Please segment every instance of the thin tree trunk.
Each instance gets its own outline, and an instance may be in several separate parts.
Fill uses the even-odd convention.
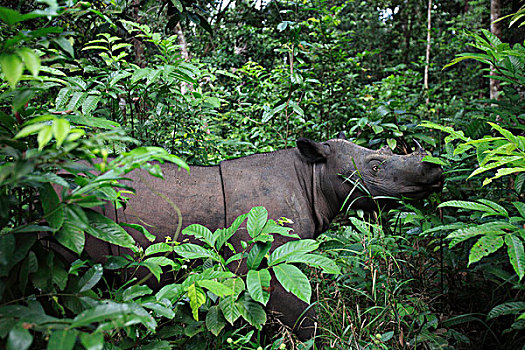
[[[141,40],[137,39],[135,36],[133,39],[133,44],[135,55],[135,62],[139,67],[144,68],[146,64],[145,65],[144,52],[144,47]],[[140,0],[134,0],[132,5],[133,7],[133,18],[136,23],[141,23],[141,18],[139,15]]]
[[[491,0],[491,15],[490,17],[491,23],[490,27],[491,33],[501,39],[501,22],[495,22],[500,16],[500,6],[501,8],[500,0]],[[499,80],[494,79],[490,78],[490,99],[499,99],[499,92],[501,89]],[[496,75],[495,69],[492,65],[490,68],[490,76]]]
[[[431,18],[432,0],[428,0],[427,24],[427,36],[426,57],[424,75],[424,88],[427,94],[426,103],[428,105],[430,101],[429,98],[429,71],[430,61],[431,39]]]
[[[175,27],[175,32],[177,36],[180,47],[181,56],[185,61],[189,61],[190,57],[189,56],[188,46],[181,26],[179,22]],[[181,92],[184,96],[188,91],[193,91],[193,86],[190,84],[186,82],[182,82],[181,87]]]

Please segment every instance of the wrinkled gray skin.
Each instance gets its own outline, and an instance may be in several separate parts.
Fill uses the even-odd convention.
[[[118,212],[118,220],[122,222],[147,224],[149,231],[157,236],[157,242],[164,241],[166,236],[173,236],[177,231],[179,220],[172,203],[182,211],[182,228],[195,223],[203,224],[212,230],[230,225],[237,216],[247,212],[254,206],[263,206],[267,208],[270,218],[277,219],[283,216],[292,220],[294,232],[302,238],[314,238],[329,228],[329,223],[341,210],[344,203],[352,203],[352,207],[372,211],[377,210],[377,205],[363,190],[363,186],[354,186],[355,181],[360,181],[372,196],[407,197],[421,199],[442,188],[443,180],[442,169],[432,164],[421,162],[422,151],[407,155],[395,155],[389,150],[374,151],[361,147],[343,139],[335,139],[320,143],[300,138],[295,148],[224,161],[219,166],[205,167],[191,167],[191,174],[181,171],[171,164],[162,165],[165,181],[149,176],[146,172],[135,171],[130,174],[136,193],[129,201],[126,210]],[[299,319],[308,305],[286,292],[272,276],[272,290],[267,309],[276,312],[284,324],[293,327],[300,339],[305,340],[314,336],[314,310],[310,308],[303,319]],[[100,260],[106,255],[119,253],[117,249],[104,242],[91,240],[86,245],[87,254]],[[241,251],[241,240],[250,240],[246,230],[242,227],[230,240],[237,251]],[[130,229],[130,233],[144,247],[150,244],[144,237]],[[274,248],[290,240],[286,237],[276,236]],[[382,206],[390,204],[381,199],[377,201]],[[238,272],[245,273],[247,268],[241,265]],[[239,266],[229,266],[233,270]]]

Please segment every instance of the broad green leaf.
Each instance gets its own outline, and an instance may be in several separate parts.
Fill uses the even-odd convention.
[[[47,125],[43,123],[34,123],[36,124],[31,124],[26,126],[16,134],[14,138],[16,139],[25,137],[34,134],[38,132],[44,127]]]
[[[251,299],[249,295],[245,294],[237,303],[237,307],[242,317],[257,329],[261,330],[263,325],[266,323],[266,314],[262,306],[258,303]]]
[[[180,0],[171,0],[171,1],[177,10],[181,13],[183,12],[183,8],[184,9],[182,4]]]
[[[300,299],[309,304],[311,297],[311,288],[310,283],[308,279],[300,269],[293,265],[283,264],[285,263],[274,266],[273,269],[276,277],[279,282],[285,290],[295,295]]]
[[[81,293],[88,290],[89,290],[93,287],[99,282],[102,277],[103,273],[103,269],[101,265],[102,264],[96,264],[87,271],[86,272],[78,282],[79,291],[77,291]]]
[[[150,257],[144,260],[144,262],[155,264],[161,266],[177,266],[177,263],[173,260],[165,256],[157,256],[153,257]]]
[[[81,334],[80,332],[80,341],[86,350],[102,350],[104,345],[104,336],[101,332],[91,333],[92,334],[82,332]]]
[[[268,213],[265,207],[255,207],[250,210],[248,214],[247,227],[248,234],[253,238],[259,235],[266,224],[268,217]]]
[[[229,296],[224,298],[219,302],[219,307],[220,307],[225,319],[232,325],[240,316],[240,314],[236,301],[236,297],[234,298],[233,296]]]
[[[219,262],[221,261],[221,257],[217,255],[217,253],[210,249],[207,249],[198,245],[190,243],[184,243],[173,248],[174,252],[183,257],[188,259],[209,258],[215,261]]]
[[[507,315],[517,314],[525,311],[525,302],[506,302],[495,307],[488,313],[487,317],[488,319],[492,319],[500,316]]]
[[[8,82],[13,89],[15,88],[22,75],[23,71],[24,65],[23,61],[15,54],[0,54],[0,66],[5,77]]]
[[[85,241],[85,235],[83,230],[78,227],[67,220],[63,225],[59,231],[55,235],[55,239],[61,244],[65,247],[80,255],[84,249]]]
[[[162,242],[160,243],[153,244],[147,247],[144,254],[147,256],[160,253],[172,252],[173,250],[172,246]]]
[[[314,240],[310,239],[302,239],[288,242],[280,246],[273,251],[270,255],[268,259],[268,266],[272,266],[280,263],[286,261],[287,258],[293,255],[298,255],[307,253],[317,249],[320,244]]]
[[[198,286],[208,289],[211,292],[220,297],[224,297],[233,294],[233,290],[229,287],[225,285],[222,283],[212,280],[201,280],[197,282]]]
[[[7,340],[7,344],[6,349],[9,350],[27,350],[32,345],[33,337],[28,330],[22,327],[22,325],[17,325],[10,330]]]
[[[97,238],[110,243],[127,248],[135,248],[135,243],[133,237],[128,234],[124,229],[110,219],[96,212],[87,209],[86,214],[91,226],[86,229],[86,232]]]
[[[512,202],[512,203],[516,209],[517,209],[519,213],[522,218],[525,218],[525,203],[521,202]]]
[[[148,286],[144,285],[134,285],[130,287],[129,287],[123,291],[122,296],[122,300],[125,301],[130,301],[142,296],[150,294],[152,291]]]
[[[52,138],[53,133],[52,130],[52,126],[48,125],[45,125],[45,126],[41,128],[38,134],[37,139],[38,145],[38,149],[41,150],[49,143]]]
[[[160,278],[162,274],[162,269],[160,265],[154,262],[147,261],[143,261],[138,265],[146,267],[157,280],[158,281],[160,281]]]
[[[324,256],[316,254],[301,254],[297,256],[293,255],[287,259],[287,262],[299,263],[303,263],[314,267],[321,268],[325,273],[336,274],[341,274],[340,268],[336,265],[334,261]]]
[[[216,237],[215,237],[209,229],[204,226],[197,224],[194,224],[187,226],[182,232],[183,235],[188,235],[193,236],[209,245],[209,246],[214,247]]]
[[[33,50],[26,47],[21,47],[17,52],[17,53],[23,60],[27,69],[29,70],[34,77],[37,77],[39,73],[41,65],[40,59]]]
[[[53,121],[52,131],[57,143],[57,147],[60,147],[69,134],[71,128],[70,125],[69,121],[65,119],[57,119]]]
[[[449,247],[451,248],[460,243],[476,236],[482,235],[497,234],[501,234],[503,230],[514,230],[515,227],[507,222],[489,222],[484,224],[478,225],[472,225],[467,227],[461,228],[449,234],[446,238],[451,240]]]
[[[61,350],[72,350],[76,340],[77,335],[77,331],[73,329],[68,330],[57,330],[52,332],[48,344],[47,349],[50,350],[60,349]]]
[[[64,214],[64,210],[62,206],[59,198],[54,188],[48,183],[42,183],[39,190],[41,204],[44,211],[44,216],[48,223],[53,229],[57,230],[63,225],[65,218]]]
[[[253,270],[248,271],[246,282],[249,293],[252,299],[265,305],[266,305],[269,300],[270,295],[269,290],[270,286],[271,276],[267,269],[257,271]]]
[[[206,327],[213,335],[218,336],[221,331],[226,325],[226,321],[219,307],[215,305],[211,307],[208,311],[206,315]]]
[[[172,309],[155,302],[147,302],[142,304],[142,306],[146,308],[154,311],[157,315],[165,317],[169,319],[173,319],[175,317],[175,313]]]
[[[88,95],[84,101],[82,103],[82,113],[85,114],[90,114],[97,106],[101,98],[101,96],[93,95]]]
[[[453,207],[468,210],[473,210],[486,212],[490,214],[497,215],[502,215],[496,211],[492,208],[484,204],[468,201],[452,200],[440,204],[437,208],[449,207]]]
[[[294,229],[287,227],[285,227],[276,223],[275,221],[270,219],[271,220],[268,220],[261,232],[261,234],[277,234],[288,237],[298,238],[300,237],[296,234],[289,233],[289,231],[291,231]]]
[[[249,252],[247,256],[246,263],[249,270],[257,269],[264,258],[271,248],[272,245],[271,242],[256,242]]]
[[[202,306],[206,301],[206,296],[203,290],[194,283],[189,286],[187,293],[188,297],[190,300],[190,305],[194,319],[197,321],[199,320],[198,315],[198,311],[201,305]]]
[[[129,227],[143,234],[146,239],[151,242],[155,241],[156,237],[156,236],[150,233],[143,225],[137,224],[120,223],[120,226],[125,227]],[[170,250],[171,252],[171,247]],[[152,254],[154,253],[149,253]]]
[[[469,256],[469,265],[476,262],[480,260],[484,257],[489,255],[495,252],[503,246],[504,242],[503,237],[499,235],[485,235],[478,240],[473,246],[470,251]]]
[[[116,320],[127,315],[131,314],[130,306],[127,304],[121,304],[108,300],[103,303],[92,308],[86,310],[82,312],[76,316],[70,326],[76,328],[89,325],[92,323],[105,321],[106,320]]]
[[[159,301],[166,298],[167,299],[171,300],[175,299],[176,300],[184,293],[184,289],[181,284],[170,284],[161,288],[155,295],[156,300]]]
[[[515,235],[511,234],[507,234],[505,237],[505,242],[507,246],[507,252],[511,263],[516,273],[519,276],[520,282],[525,274],[525,255],[523,243],[521,239]]]
[[[68,54],[71,58],[75,58],[74,50],[72,46],[70,41],[65,37],[64,36],[60,36],[60,37],[52,39],[51,41],[56,43],[60,48]]]
[[[249,214],[242,214],[235,219],[231,226],[225,229],[220,229],[216,230],[214,234],[215,238],[215,244],[217,251],[218,249],[219,252],[222,247],[228,240],[238,229],[241,224],[245,221],[248,215]]]
[[[232,297],[235,299],[239,296],[240,293],[246,289],[245,283],[244,283],[243,279],[238,277],[239,278],[235,278],[229,279],[224,281],[223,284],[228,287],[233,291]]]

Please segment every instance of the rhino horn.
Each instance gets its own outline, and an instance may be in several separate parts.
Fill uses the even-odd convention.
[[[421,146],[419,142],[414,139],[413,138],[413,142],[416,144],[417,148],[415,151],[416,154],[427,155],[427,153],[423,147]]]

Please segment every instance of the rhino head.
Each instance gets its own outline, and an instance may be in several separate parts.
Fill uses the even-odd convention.
[[[403,198],[420,199],[425,198],[432,193],[441,191],[444,180],[442,168],[432,163],[421,161],[427,153],[419,146],[412,154],[404,155],[394,154],[388,146],[378,150],[373,150],[359,146],[343,138],[339,138],[319,143],[306,139],[297,140],[298,151],[306,161],[317,165],[317,175],[321,191],[328,204],[334,203],[340,207],[331,206],[330,211],[340,211],[343,204],[353,209],[363,209],[367,211],[375,211],[379,208],[393,208],[397,202],[394,198]]]

